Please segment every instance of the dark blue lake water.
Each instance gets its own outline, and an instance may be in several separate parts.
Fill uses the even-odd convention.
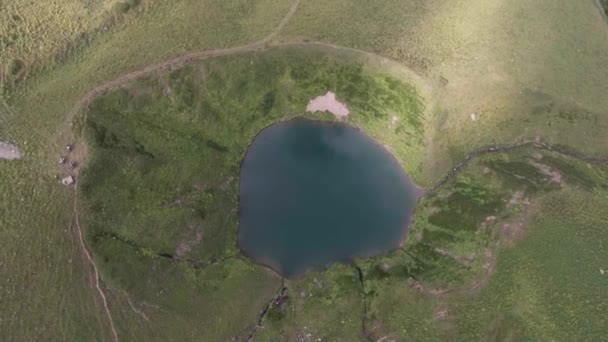
[[[296,119],[272,125],[260,132],[249,148],[242,165],[240,178],[239,223],[238,243],[242,251],[258,262],[269,266],[285,277],[297,275],[312,269],[319,269],[333,262],[349,262],[354,257],[365,257],[383,253],[398,246],[404,237],[416,200],[416,188],[390,153],[366,134],[346,124]]]

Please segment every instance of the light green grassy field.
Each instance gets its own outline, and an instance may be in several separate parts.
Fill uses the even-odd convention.
[[[356,265],[337,265],[282,283],[279,277],[238,254],[235,244],[238,165],[247,145],[258,130],[274,121],[302,114],[306,101],[330,88],[354,110],[350,121],[387,145],[418,184],[428,189],[476,147],[534,138],[599,157],[608,156],[604,135],[608,122],[606,97],[608,26],[600,7],[592,1],[540,0],[331,1],[303,0],[278,36],[268,38],[295,3],[287,0],[227,1],[144,1],[121,15],[115,1],[29,3],[20,1],[0,5],[0,62],[4,89],[0,109],[0,140],[15,141],[24,153],[24,159],[0,163],[0,254],[0,299],[0,335],[12,340],[114,340],[137,340],[245,340],[253,333],[256,340],[496,340],[601,340],[608,302],[602,295],[606,286],[607,169],[533,147],[484,155],[459,171],[457,176],[420,200],[406,245],[384,257],[356,261]],[[263,41],[251,51],[182,66],[153,69],[136,80],[95,99],[88,110],[75,106],[91,88],[183,53],[238,46]],[[78,142],[71,157],[85,163],[75,208],[73,189],[60,186],[54,176],[67,174],[56,162],[67,142]],[[81,229],[101,275],[99,290],[80,244],[75,216],[79,214]],[[258,316],[283,287],[288,297]],[[403,115],[399,127],[390,127],[389,113]],[[314,40],[335,45],[276,45]],[[98,290],[105,294],[110,320]]]
[[[523,0],[509,1],[496,0],[422,1],[312,1],[305,1],[280,36],[282,40],[317,40],[371,51],[401,62],[426,77],[435,87],[435,133],[430,140],[428,167],[438,176],[470,150],[477,146],[540,136],[554,143],[566,144],[579,150],[600,155],[608,154],[602,135],[608,126],[607,103],[604,94],[608,70],[600,66],[608,64],[608,34],[605,20],[593,1],[546,0],[531,2]]]

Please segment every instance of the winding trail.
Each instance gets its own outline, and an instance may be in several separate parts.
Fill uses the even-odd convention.
[[[161,62],[143,67],[143,68],[129,72],[115,79],[99,85],[92,89],[84,95],[72,109],[67,117],[72,117],[89,104],[94,98],[102,93],[114,88],[124,85],[143,76],[161,70],[181,66],[188,63],[201,60],[212,57],[216,57],[258,50],[264,48],[270,41],[276,37],[293,16],[301,0],[294,0],[288,12],[276,28],[264,38],[255,42],[239,46],[227,48],[196,51],[177,56]]]
[[[106,314],[108,318],[111,330],[113,341],[118,342],[119,340],[118,335],[115,328],[113,319],[110,311],[108,305],[106,297],[104,292],[100,285],[100,277],[98,269],[96,264],[88,250],[85,244],[82,232],[82,229],[80,225],[78,207],[77,184],[75,184],[74,191],[75,192],[74,199],[74,214],[76,227],[76,231],[78,235],[78,239],[84,255],[86,259],[92,267],[95,283],[95,287],[102,301],[103,306]]]

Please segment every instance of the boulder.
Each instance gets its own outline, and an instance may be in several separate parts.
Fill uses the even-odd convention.
[[[74,184],[75,181],[73,177],[71,176],[69,176],[62,179],[61,182],[64,186],[69,186],[73,184]]]

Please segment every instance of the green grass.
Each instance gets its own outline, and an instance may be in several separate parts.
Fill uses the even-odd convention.
[[[301,338],[343,341],[364,341],[362,334],[362,317],[364,310],[363,293],[357,271],[354,267],[345,265],[334,265],[321,272],[313,272],[286,282],[288,300],[280,305],[273,306],[266,317],[263,327],[256,336],[255,341],[292,341]]]
[[[64,125],[65,118],[79,98],[96,85],[115,78],[128,71],[189,51],[228,47],[262,39],[276,27],[288,10],[291,1],[283,0],[279,2],[266,0],[228,2],[211,0],[203,1],[156,1],[141,15],[117,26],[109,33],[93,39],[87,48],[71,55],[58,66],[42,73],[37,74],[6,95],[9,104],[22,115],[8,119],[0,118],[4,121],[0,131],[0,136],[13,135],[19,140],[24,140],[33,135],[45,141],[53,140]],[[35,129],[30,129],[31,122],[37,122]]]
[[[127,70],[189,50],[221,47],[262,38],[280,22],[291,1],[231,1],[163,1],[145,2],[140,5],[149,5],[143,14],[134,16],[88,42],[86,49],[76,49],[65,56],[58,65],[49,62],[52,54],[41,55],[28,53],[26,57],[50,66],[39,73],[35,73],[4,96],[0,113],[0,139],[15,141],[24,153],[24,160],[8,163],[0,162],[0,213],[0,234],[3,241],[12,241],[0,251],[3,273],[0,290],[3,306],[0,315],[2,336],[20,340],[66,340],[111,339],[108,322],[97,292],[89,286],[89,265],[84,261],[72,225],[72,194],[54,179],[55,175],[65,175],[65,171],[55,163],[68,140],[66,115],[82,95],[100,82],[114,78]],[[38,46],[34,39],[42,39],[53,48],[63,46],[63,42],[73,41],[71,37],[53,38],[46,24],[55,25],[61,33],[70,33],[63,24],[64,16],[70,10],[61,2],[28,4],[28,20],[40,20],[42,27],[38,33],[47,32],[46,36],[31,34],[21,38],[33,40],[24,43]],[[132,334],[140,338],[159,336],[160,330],[150,330],[150,325],[132,310],[123,293],[106,289],[110,308],[118,323],[121,336]],[[7,50],[0,50],[1,62],[6,62]],[[257,312],[240,322],[249,325]],[[47,20],[39,15],[44,11],[52,17]],[[12,3],[2,7],[2,11],[12,9]],[[142,303],[133,297],[134,304],[138,306]],[[265,300],[269,293],[255,299]],[[6,23],[0,16],[0,26]]]
[[[109,329],[99,312],[103,310],[94,290],[87,286],[89,279],[82,271],[85,266],[73,233],[70,210],[63,209],[71,206],[69,192],[59,186],[51,177],[41,170],[37,171],[33,161],[24,160],[5,164],[0,169],[0,178],[10,186],[4,187],[0,199],[0,237],[5,243],[0,252],[1,265],[3,276],[0,295],[3,299],[3,309],[0,314],[3,335],[8,338],[33,340],[48,339],[63,339],[86,340],[95,335],[101,340],[110,339]],[[22,176],[24,168],[31,170],[27,177]]]
[[[561,143],[590,154],[603,155],[608,153],[603,139],[608,123],[605,113],[608,103],[603,93],[608,73],[602,66],[608,64],[608,42],[605,38],[606,24],[593,1],[544,0],[533,2],[519,0],[503,3],[496,1],[472,0],[446,1],[397,0],[365,1],[330,1],[311,0],[303,3],[281,35],[280,40],[316,40],[370,51],[393,59],[416,71],[436,90],[428,100],[436,115],[428,134],[431,142],[425,167],[436,178],[448,170],[464,153],[483,145],[508,142],[518,139],[539,136],[553,143]],[[475,114],[477,121],[471,120],[471,114]]]
[[[398,339],[452,340],[544,340],[599,339],[605,322],[601,312],[608,303],[600,294],[606,280],[600,272],[605,255],[601,230],[605,226],[606,190],[600,186],[590,188],[578,180],[589,178],[599,185],[607,181],[605,169],[583,167],[583,163],[572,161],[555,154],[541,153],[540,162],[556,167],[566,180],[559,187],[552,184],[547,176],[542,176],[526,166],[530,159],[539,157],[539,151],[525,149],[507,154],[488,155],[481,158],[438,192],[422,200],[416,210],[416,218],[404,247],[385,256],[361,261],[370,309],[368,326],[378,326],[373,337],[391,336]],[[506,223],[515,224],[521,219],[523,232],[512,237],[502,225]],[[516,185],[512,180],[513,169],[523,174]],[[455,195],[460,203],[453,203]]]
[[[608,255],[600,238],[607,223],[603,218],[608,214],[605,193],[592,194],[569,187],[546,197],[539,214],[526,229],[526,238],[518,242],[516,247],[502,252],[497,261],[496,272],[476,298],[465,297],[457,298],[450,304],[450,311],[455,320],[455,340],[575,340],[579,339],[594,340],[602,339],[606,321],[603,314],[608,304],[603,295],[607,279],[600,272]]]
[[[148,7],[146,2],[142,7],[140,0],[91,0],[75,2],[61,0],[42,3],[18,0],[9,2],[0,8],[0,49],[3,57],[0,66],[0,94],[3,90],[7,92],[34,74],[63,62],[70,56],[86,47],[91,41],[118,23],[133,20],[136,14],[142,12]]]
[[[481,0],[433,1],[304,1],[277,40],[316,40],[370,51],[394,59],[397,63],[350,51],[308,46],[297,49],[279,49],[212,60],[145,78],[95,100],[86,119],[67,117],[74,104],[91,88],[135,69],[185,52],[240,45],[262,39],[282,20],[292,1],[138,1],[30,2],[16,0],[0,7],[0,77],[4,95],[0,109],[0,139],[16,141],[25,154],[24,160],[0,163],[0,240],[7,241],[0,250],[1,335],[15,340],[111,340],[108,323],[96,290],[88,286],[90,278],[73,230],[72,193],[57,185],[53,175],[66,172],[55,164],[70,134],[84,126],[92,158],[79,188],[87,243],[94,249],[112,315],[121,340],[226,340],[247,335],[258,314],[280,287],[277,277],[246,259],[235,256],[235,208],[239,163],[248,142],[264,125],[301,114],[307,101],[330,88],[352,107],[351,123],[362,128],[390,149],[419,184],[429,186],[475,147],[539,136],[548,142],[605,157],[607,56],[606,21],[592,1],[547,0],[502,2]],[[605,264],[607,170],[552,153],[524,150],[485,156],[470,165],[454,180],[420,200],[414,224],[403,247],[382,257],[356,261],[363,272],[363,287],[353,266],[339,265],[286,282],[289,299],[280,307],[272,306],[256,335],[259,340],[292,340],[302,334],[338,340],[362,340],[362,319],[367,334],[376,340],[388,336],[397,340],[601,340],[605,319]],[[523,235],[513,238],[501,226],[525,220]],[[174,261],[178,244],[192,242],[191,251]],[[555,184],[538,166],[559,173],[563,184]],[[400,116],[397,126],[388,125],[394,112]],[[198,229],[204,232],[200,243],[195,243]],[[488,277],[487,262],[494,265]]]

